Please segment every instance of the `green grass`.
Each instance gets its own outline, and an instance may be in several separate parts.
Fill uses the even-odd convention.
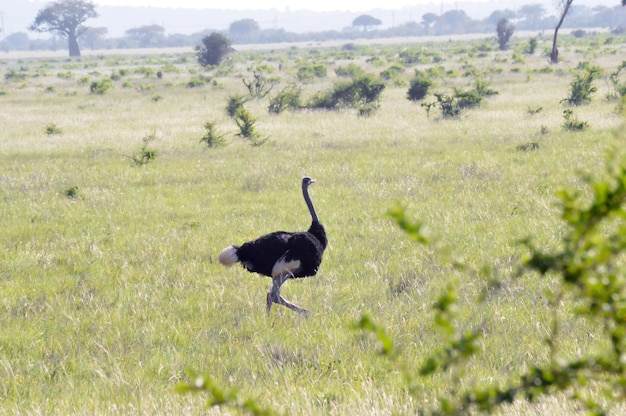
[[[377,343],[349,326],[365,311],[385,327],[401,351],[400,363],[415,373],[442,340],[432,323],[432,305],[451,278],[461,282],[459,324],[484,328],[481,353],[466,366],[467,384],[504,383],[535,362],[548,360],[544,340],[549,330],[550,312],[543,291],[555,283],[530,274],[514,278],[524,251],[517,241],[531,235],[536,244],[547,249],[558,246],[562,230],[555,192],[563,187],[583,187],[579,174],[598,172],[610,148],[622,145],[612,132],[621,122],[612,103],[604,101],[604,82],[590,104],[576,109],[577,117],[591,124],[585,132],[563,132],[561,100],[567,95],[573,67],[588,57],[562,47],[563,63],[547,74],[532,72],[546,66],[544,56],[525,57],[526,68],[514,73],[515,63],[494,63],[505,70],[487,78],[498,94],[456,120],[442,120],[406,99],[406,87],[386,86],[378,112],[362,119],[353,111],[268,114],[269,97],[246,103],[260,135],[270,139],[256,148],[237,136],[237,126],[225,113],[228,96],[246,93],[240,77],[249,77],[250,62],[286,62],[277,91],[297,76],[295,56],[308,58],[308,49],[237,54],[234,70],[199,88],[186,88],[186,83],[201,72],[189,55],[185,64],[179,55],[81,58],[67,79],[55,76],[67,63],[65,59],[2,59],[0,71],[28,67],[26,80],[4,82],[0,99],[0,328],[0,414],[205,414],[204,396],[174,393],[188,369],[209,373],[215,381],[284,414],[410,414],[432,406],[451,383],[446,374],[421,379],[417,392],[411,396],[393,364],[377,355]],[[285,283],[283,295],[313,312],[309,320],[278,306],[266,317],[264,299],[271,282],[237,267],[225,270],[215,261],[222,248],[275,230],[306,230],[310,220],[298,187],[303,174],[318,180],[310,191],[330,240],[318,277]],[[306,97],[334,82],[334,68],[353,61],[373,74],[382,70],[365,62],[376,54],[391,65],[400,46],[384,46],[381,52],[364,46],[351,61],[332,61],[339,49],[323,49],[317,59],[329,66],[328,76],[304,87]],[[572,357],[599,346],[593,324],[571,317],[561,343]],[[398,202],[406,207],[411,217],[423,221],[433,244],[425,247],[410,241],[384,213]],[[534,404],[516,403],[510,410],[518,414],[569,414],[576,407],[560,396]],[[76,81],[85,76],[97,81],[121,67],[132,70],[102,95],[89,94],[89,85]],[[451,52],[462,43],[427,45],[442,52],[444,68],[458,70],[464,60],[492,65],[490,58],[460,57]],[[207,120],[215,122],[228,145],[211,149],[200,143]],[[142,167],[133,166],[130,159],[148,135],[158,157]],[[460,77],[438,80],[434,90],[472,86],[473,79]],[[473,302],[495,274],[507,284],[490,292],[484,305]],[[448,265],[450,255],[477,269],[487,266],[483,273],[461,272]],[[163,80],[133,72],[132,68],[164,68],[180,69],[166,72]],[[610,74],[620,63],[618,53],[594,60]],[[539,149],[522,153],[516,146],[537,141]],[[58,126],[60,134],[46,135],[47,124]],[[510,52],[489,52],[489,57],[508,57]],[[528,108],[543,107],[539,114],[528,115]],[[407,81],[419,65],[406,68]],[[125,81],[137,88],[122,88]]]

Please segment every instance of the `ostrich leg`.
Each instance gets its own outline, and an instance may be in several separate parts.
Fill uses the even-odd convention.
[[[276,278],[273,279],[272,289],[268,292],[267,297],[267,304],[266,309],[269,314],[273,303],[280,304],[289,308],[297,312],[306,317],[310,316],[309,315],[309,311],[305,309],[298,306],[290,302],[283,298],[280,294],[280,288],[285,281],[289,278],[290,274],[286,273]]]

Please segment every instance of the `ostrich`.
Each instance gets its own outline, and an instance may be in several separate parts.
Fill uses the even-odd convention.
[[[281,304],[307,317],[308,311],[284,299],[280,294],[280,288],[287,279],[314,276],[317,272],[322,260],[323,253],[327,245],[327,239],[324,227],[319,220],[307,189],[315,180],[305,176],[302,180],[302,193],[312,218],[312,222],[307,232],[290,232],[278,231],[267,234],[240,246],[232,245],[225,248],[220,254],[218,259],[221,264],[228,267],[238,262],[250,272],[267,276],[273,279],[272,287],[267,296],[267,312],[269,313],[273,303]]]

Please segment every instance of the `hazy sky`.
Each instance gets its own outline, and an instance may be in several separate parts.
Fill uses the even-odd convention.
[[[377,8],[392,9],[399,9],[403,7],[432,3],[438,4],[441,0],[347,0],[343,1],[335,0],[302,0],[298,1],[280,0],[232,0],[228,1],[202,0],[95,0],[96,5],[122,6],[120,5],[184,8],[227,9],[235,10],[252,9],[273,9],[284,10],[288,8],[292,10],[305,9],[315,11],[365,11]],[[467,1],[460,0],[455,3],[461,4]],[[470,0],[474,2],[486,1],[488,0]],[[447,3],[455,0],[443,0]]]

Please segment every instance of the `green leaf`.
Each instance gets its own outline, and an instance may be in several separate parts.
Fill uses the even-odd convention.
[[[387,216],[388,216],[395,220],[398,226],[407,233],[410,238],[414,240],[424,244],[428,243],[428,239],[421,233],[421,229],[423,224],[420,222],[413,222],[409,221],[406,217],[406,209],[399,205],[394,206],[387,211]]]

